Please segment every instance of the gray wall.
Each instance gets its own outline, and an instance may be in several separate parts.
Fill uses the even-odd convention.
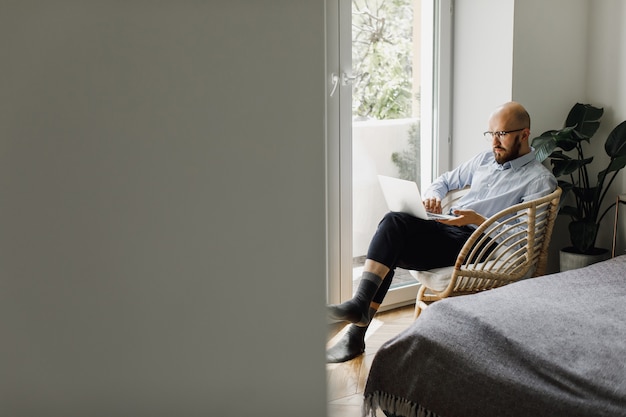
[[[325,412],[325,393],[323,305],[325,301],[324,46],[324,6],[322,1],[255,0],[82,2],[33,0],[0,2],[0,324],[0,416],[225,416],[274,415],[322,416]]]

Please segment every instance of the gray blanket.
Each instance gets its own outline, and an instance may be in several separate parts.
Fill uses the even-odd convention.
[[[378,352],[373,360],[364,395],[364,414],[374,415],[377,407],[399,416],[433,416],[456,417],[491,416],[507,417],[549,416],[553,417],[626,416],[626,255],[588,267],[527,280],[475,295],[446,299],[431,305],[410,328],[386,343]]]

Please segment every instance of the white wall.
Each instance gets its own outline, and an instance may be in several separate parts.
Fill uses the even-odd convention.
[[[319,417],[325,414],[324,322],[325,284],[324,7],[323,1],[255,1],[239,0],[155,2],[88,2],[35,0],[26,2],[3,2],[0,8],[0,219],[0,334],[0,416],[223,416],[282,415]]]
[[[483,138],[482,133],[486,130],[489,114],[498,105],[511,100],[512,96],[513,22],[514,0],[456,0],[454,8],[453,99],[452,157],[451,166],[456,166],[481,150],[488,149],[489,145]]]
[[[588,26],[588,0],[524,0],[515,2],[515,27],[513,63],[513,99],[524,104],[532,118],[532,137],[540,135],[544,131],[562,127],[569,110],[576,102],[586,102],[586,85],[589,31]]]
[[[553,0],[525,0],[516,2],[515,13],[515,38],[513,76],[513,98],[525,104],[533,119],[533,134],[538,135],[545,130],[561,127],[570,108],[576,102],[590,103],[605,109],[601,127],[587,148],[587,155],[595,157],[590,174],[594,176],[609,163],[604,148],[604,142],[611,129],[626,118],[626,32],[622,23],[626,17],[626,5],[623,1]],[[551,269],[555,270],[558,258],[558,249],[570,244],[567,230],[568,218],[559,217],[552,242],[550,259]],[[601,230],[597,243],[599,247],[611,248],[613,217],[612,211],[601,223]],[[626,192],[624,185],[624,173],[620,173],[620,179],[611,188],[605,206],[613,202],[615,194]],[[563,10],[567,10],[567,18],[563,19]],[[625,248],[623,239],[620,247]],[[626,233],[624,228],[621,237]]]
[[[520,101],[531,114],[533,134],[539,135],[543,131],[555,127],[554,122],[563,123],[568,110],[577,101],[586,100],[588,17],[588,0],[527,0],[521,1],[477,0],[455,0],[454,69],[453,166],[463,162],[470,155],[489,147],[479,136],[485,129],[490,112],[498,105],[510,100]],[[563,14],[563,10],[567,10],[567,19]]]
[[[513,63],[513,99],[524,104],[532,117],[531,138],[539,135],[546,130],[561,128],[570,109],[576,102],[587,102],[588,44],[589,33],[588,16],[588,0],[524,0],[515,2],[515,27]],[[559,249],[571,245],[567,228],[569,221],[568,217],[558,217],[552,237],[547,271],[554,272],[559,270]]]
[[[626,2],[619,0],[589,1],[589,21],[590,29],[588,59],[587,95],[589,102],[605,108],[605,112],[602,119],[601,127],[594,137],[594,143],[597,148],[597,155],[602,155],[602,160],[606,162],[607,158],[603,148],[604,140],[614,127],[626,119],[626,61],[626,28],[623,23],[626,19]],[[613,211],[603,221],[599,242],[602,246],[611,248],[612,239]],[[613,185],[607,199],[613,202],[616,194],[626,194],[626,169],[619,174],[619,178]],[[618,253],[623,255],[626,250],[626,221],[621,217],[619,232]]]

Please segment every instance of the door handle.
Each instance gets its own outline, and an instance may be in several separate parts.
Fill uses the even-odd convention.
[[[337,74],[333,73],[331,75],[331,79],[332,89],[330,93],[330,97],[332,97],[334,94],[338,86],[339,82],[339,77]]]
[[[343,72],[341,78],[342,87],[343,86],[351,85],[359,76],[361,74],[357,75],[349,75],[345,72]]]
[[[355,75],[349,75],[343,71],[340,78],[336,73],[332,73],[330,79],[332,87],[330,94],[331,98],[334,94],[340,82],[342,86],[347,86],[352,84],[361,74]]]

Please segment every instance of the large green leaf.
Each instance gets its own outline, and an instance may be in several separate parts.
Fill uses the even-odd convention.
[[[589,138],[593,137],[600,125],[600,121],[585,121],[576,130],[580,133],[582,134],[585,139],[585,140],[589,141]]]
[[[560,130],[551,130],[544,132],[539,136],[534,138],[531,142],[531,146],[535,149],[536,159],[541,162],[550,157],[555,149],[560,148],[565,151],[570,151],[575,148],[581,139],[574,135],[574,127],[567,127]]]
[[[584,141],[590,144],[590,140],[591,136],[588,136],[579,131],[574,129],[571,133],[571,138],[570,140],[575,142],[578,143]],[[599,126],[599,121],[598,123],[598,128]]]
[[[591,138],[595,133],[599,127],[600,122],[599,121],[603,114],[603,108],[598,108],[588,104],[576,103],[570,111],[567,117],[565,126],[569,127],[573,126],[579,132],[586,136],[587,138]]]
[[[605,169],[599,172],[596,185],[590,184],[587,166],[594,160],[593,156],[586,158],[583,154],[585,147],[582,142],[589,142],[600,126],[600,120],[604,113],[603,109],[587,104],[576,103],[571,109],[566,119],[565,127],[559,130],[550,130],[533,139],[532,145],[536,152],[536,160],[543,161],[549,159],[552,166],[552,170],[563,190],[559,214],[570,216],[573,221],[569,224],[571,241],[578,251],[584,253],[593,250],[598,231],[597,217],[606,192],[605,187],[610,185],[611,181],[605,184],[610,173],[615,173],[626,167],[626,122],[620,123],[609,135],[605,143],[605,150],[610,159]],[[567,196],[568,192],[575,193],[575,200]],[[559,177],[568,178],[572,183],[559,179]],[[564,205],[565,200],[574,202],[574,204]]]
[[[604,182],[607,175],[611,172],[617,172],[626,167],[626,156],[622,156],[615,159],[612,159],[606,169],[601,171],[598,173],[597,182],[598,186],[604,188]],[[601,204],[603,197],[598,200],[598,205]]]
[[[567,161],[569,160],[573,160],[573,158],[567,154],[563,153],[563,151],[561,150],[556,150],[551,154],[551,158],[554,159]]]
[[[556,143],[556,147],[560,147],[563,151],[569,151],[575,148],[582,140],[587,138],[581,138],[577,135],[574,127],[568,127],[556,131],[552,131],[551,135]]]
[[[553,166],[553,174],[557,177],[564,175],[568,175],[576,171],[580,168],[589,163],[593,160],[593,157],[584,159],[583,160],[573,159],[566,155],[559,153],[553,153],[552,156],[551,162]]]
[[[606,152],[610,157],[615,158],[623,156],[626,156],[626,120],[614,128],[610,134],[609,134],[605,143],[605,148]]]
[[[598,174],[598,178],[599,180],[609,173],[614,171],[618,171],[625,167],[626,167],[626,156],[621,156],[617,158],[612,160],[606,169],[602,171]]]
[[[542,135],[533,139],[531,145],[535,151],[535,157],[538,162],[542,162],[548,158],[556,148],[557,144],[552,135],[545,131]]]

